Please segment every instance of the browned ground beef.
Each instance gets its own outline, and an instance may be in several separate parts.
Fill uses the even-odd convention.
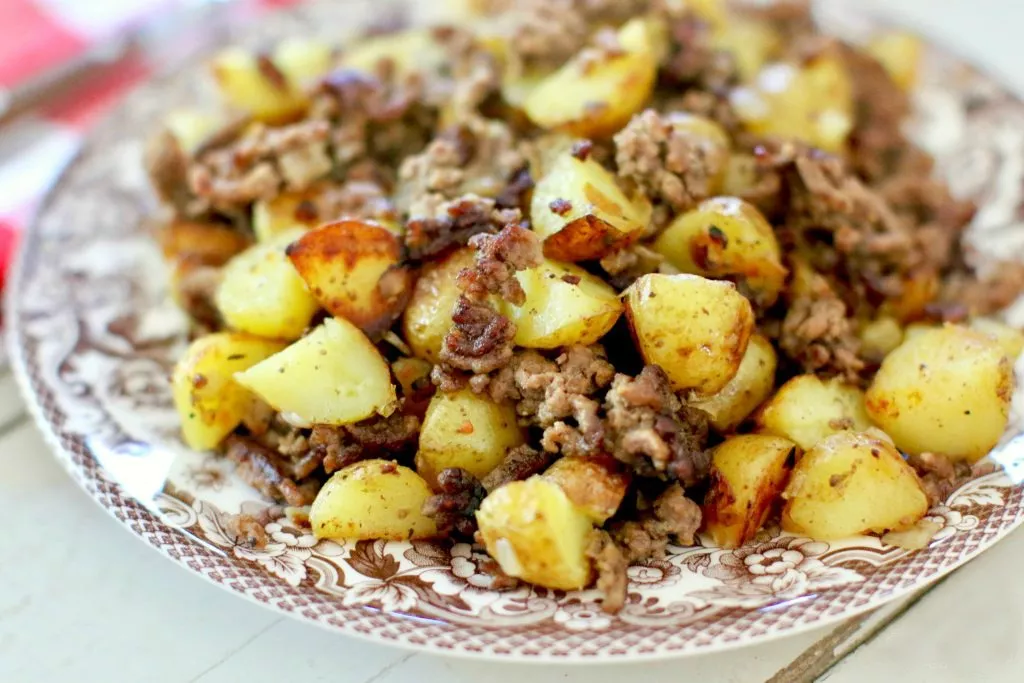
[[[854,322],[849,315],[846,304],[837,296],[824,278],[814,275],[806,291],[795,295],[790,303],[782,323],[779,347],[791,358],[799,363],[804,371],[829,376],[840,376],[854,382],[858,381],[859,375],[866,365],[860,357],[860,343]]]
[[[472,474],[461,468],[451,468],[440,471],[437,478],[437,494],[429,498],[424,505],[423,512],[435,520],[439,533],[449,536],[472,538],[477,529],[475,513],[487,492],[483,486]]]
[[[635,116],[626,127],[615,136],[617,167],[620,176],[635,183],[650,198],[663,201],[676,212],[685,211],[712,194],[714,181],[723,172],[727,158],[727,152],[712,141],[697,135],[681,132],[673,128],[671,116],[660,115],[655,110],[647,110]]]
[[[624,606],[627,594],[628,582],[627,570],[629,565],[626,555],[606,530],[596,530],[592,532],[590,544],[587,549],[587,555],[593,562],[597,576],[596,587],[603,595],[602,610],[611,613],[616,613]]]
[[[684,546],[693,545],[696,533],[700,526],[702,518],[701,509],[695,502],[685,496],[684,490],[679,484],[673,483],[654,501],[652,508],[641,513],[636,520],[630,520],[613,525],[612,536],[624,552],[627,562],[631,564],[651,559],[658,559],[665,555],[667,545],[672,541]]]
[[[497,489],[510,482],[523,480],[533,475],[542,472],[551,462],[550,455],[536,450],[528,445],[524,445],[512,449],[498,466],[482,479],[482,485],[489,492]]]

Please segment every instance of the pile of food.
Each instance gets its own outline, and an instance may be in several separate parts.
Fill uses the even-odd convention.
[[[190,447],[221,450],[244,480],[279,504],[305,509],[316,536],[355,539],[449,538],[481,544],[494,559],[495,586],[522,580],[561,590],[598,586],[610,612],[626,599],[626,568],[703,538],[727,548],[742,545],[774,519],[786,530],[820,539],[915,530],[931,505],[986,467],[980,461],[1004,434],[1023,335],[990,317],[1015,299],[1024,284],[1024,268],[1006,262],[976,273],[961,238],[975,211],[931,175],[932,160],[902,133],[921,49],[914,37],[890,32],[859,48],[819,33],[802,2],[732,8],[717,0],[532,0],[482,3],[459,25],[391,30],[338,47],[307,40],[287,41],[264,53],[227,49],[210,63],[223,108],[172,112],[148,149],[148,171],[166,209],[160,237],[173,271],[174,295],[194,321],[194,339],[173,375],[173,393]],[[260,546],[267,538],[258,521],[239,515],[232,524],[240,542]]]

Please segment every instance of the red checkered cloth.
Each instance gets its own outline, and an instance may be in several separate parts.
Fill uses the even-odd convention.
[[[121,61],[95,78],[86,79],[83,85],[0,127],[0,241],[0,288],[20,233],[31,219],[38,202],[76,151],[87,129],[131,88],[156,68],[166,68],[166,64],[149,64],[144,54]],[[15,89],[97,47],[112,44],[134,27],[144,25],[147,19],[196,8],[204,0],[0,0],[0,94]],[[297,0],[232,0],[243,13],[252,14],[293,3]]]

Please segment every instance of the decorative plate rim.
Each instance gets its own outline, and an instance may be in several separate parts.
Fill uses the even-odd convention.
[[[880,588],[860,603],[818,613],[804,611],[780,626],[781,617],[752,638],[743,637],[743,627],[735,637],[719,636],[704,642],[665,639],[645,649],[633,649],[620,653],[561,651],[542,645],[539,652],[500,652],[488,647],[473,649],[456,645],[441,649],[434,641],[413,642],[406,633],[388,632],[387,624],[408,624],[414,617],[337,604],[336,619],[302,613],[299,596],[266,596],[266,586],[281,582],[266,573],[264,585],[252,585],[217,574],[217,561],[200,567],[174,551],[181,543],[206,548],[202,540],[172,525],[126,491],[119,482],[99,480],[103,469],[87,445],[58,430],[60,415],[51,398],[44,406],[43,398],[53,391],[31,367],[21,304],[31,257],[36,257],[44,236],[42,223],[74,173],[94,150],[91,143],[145,92],[154,92],[170,76],[152,80],[129,95],[90,135],[43,200],[17,251],[4,297],[6,306],[6,342],[12,371],[29,411],[51,450],[75,482],[114,519],[155,550],[214,585],[230,590],[251,602],[316,625],[370,642],[435,654],[474,659],[498,659],[529,663],[592,663],[602,661],[654,661],[728,650],[771,641],[838,623],[896,600],[932,583],[981,554],[1024,522],[1018,500],[1016,517],[955,552],[948,550],[934,563],[915,572],[912,580],[898,581],[895,585]],[[384,626],[360,629],[361,620],[344,619],[352,609],[365,609],[362,615],[373,614]],[[730,616],[736,627],[767,618],[751,616],[771,610],[747,609],[741,616]],[[572,639],[581,643],[600,638],[600,632],[583,631],[555,637],[554,641]],[[454,633],[490,631],[485,625],[470,626],[454,623],[444,625]],[[1020,97],[1000,80],[978,70],[1019,105]],[[963,64],[971,63],[935,41],[929,42]],[[221,552],[223,565],[236,566],[241,561]],[[773,613],[785,616],[790,609],[782,603]],[[92,467],[77,461],[75,456],[92,461]],[[657,628],[679,631],[679,627],[664,625]]]

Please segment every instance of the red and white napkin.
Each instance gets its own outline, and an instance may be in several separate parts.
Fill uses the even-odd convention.
[[[30,220],[39,201],[78,148],[89,127],[124,95],[126,91],[157,69],[166,69],[167,63],[158,64],[143,50],[117,62],[99,75],[84,78],[81,86],[62,91],[57,97],[41,102],[39,107],[0,127],[0,288],[20,234]],[[113,48],[134,29],[157,23],[164,17],[183,16],[205,4],[225,5],[225,0],[0,0],[0,98],[46,74],[98,49]],[[297,0],[228,0],[244,13],[254,14],[270,8],[293,4]],[[167,50],[160,50],[161,60],[166,59]]]

